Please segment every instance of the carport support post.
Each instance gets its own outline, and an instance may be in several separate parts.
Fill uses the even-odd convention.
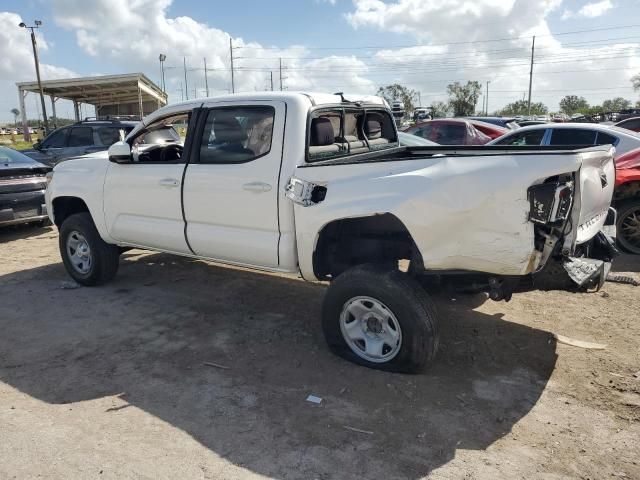
[[[19,100],[22,120],[23,132],[23,137],[24,141],[29,142],[31,141],[31,137],[28,126],[27,116],[26,112],[25,99],[27,92],[22,90],[22,88],[19,88]]]
[[[139,112],[140,120],[142,120],[143,116],[143,108],[142,93],[139,83],[138,86],[138,94]]]
[[[56,109],[55,104],[57,100],[54,96],[50,96],[50,98],[52,109],[52,114],[54,123],[53,127],[56,128],[57,128],[57,120]]]
[[[80,120],[80,115],[79,104],[77,100],[75,100],[73,101],[74,109],[74,114],[76,122],[79,122]]]

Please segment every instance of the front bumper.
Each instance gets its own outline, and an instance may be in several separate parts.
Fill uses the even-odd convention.
[[[0,194],[0,226],[12,225],[40,221],[48,218],[44,197],[44,190],[37,190],[37,191],[10,193],[4,193]]]

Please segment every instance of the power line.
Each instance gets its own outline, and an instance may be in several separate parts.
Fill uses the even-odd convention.
[[[303,47],[308,50],[347,50],[370,49],[380,49],[403,48],[443,46],[498,42],[522,39],[529,39],[533,35],[522,35],[520,36],[468,41],[433,44],[424,44],[402,45],[391,46],[387,45],[383,46],[359,46],[323,47]],[[578,34],[581,33],[589,33],[599,31],[615,30],[640,27],[640,24],[634,24],[630,25],[623,25],[580,30],[564,32],[554,32],[547,34],[536,35],[539,37],[551,37]],[[280,47],[261,47],[239,46],[235,49],[271,50],[287,50]]]

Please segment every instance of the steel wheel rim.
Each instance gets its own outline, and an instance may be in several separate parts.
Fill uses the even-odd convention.
[[[619,223],[619,226],[617,234],[621,239],[623,244],[628,248],[636,252],[640,252],[640,206],[638,206],[629,210]]]
[[[68,236],[66,242],[66,249],[67,257],[73,268],[79,273],[85,275],[90,272],[92,265],[92,259],[91,250],[85,237],[81,232],[73,231]]]
[[[362,359],[375,363],[384,363],[393,359],[400,351],[402,344],[402,333],[400,325],[396,317],[390,309],[377,299],[367,296],[357,296],[344,303],[340,318],[340,327],[343,338],[351,350]]]

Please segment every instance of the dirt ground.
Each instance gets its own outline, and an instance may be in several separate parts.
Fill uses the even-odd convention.
[[[325,346],[318,321],[324,288],[292,278],[260,274],[165,255],[133,251],[124,254],[116,281],[100,288],[73,288],[58,257],[57,230],[22,227],[0,230],[0,478],[201,479],[570,479],[640,478],[640,287],[607,283],[599,294],[573,294],[564,292],[516,294],[510,303],[485,301],[480,296],[437,299],[443,328],[440,354],[435,365],[421,375],[388,374],[355,366],[333,356]],[[605,350],[588,350],[557,343],[551,333],[608,345]],[[640,257],[621,257],[614,267],[640,279]],[[320,406],[305,401],[309,393],[323,398]],[[206,366],[205,361],[229,368]]]

